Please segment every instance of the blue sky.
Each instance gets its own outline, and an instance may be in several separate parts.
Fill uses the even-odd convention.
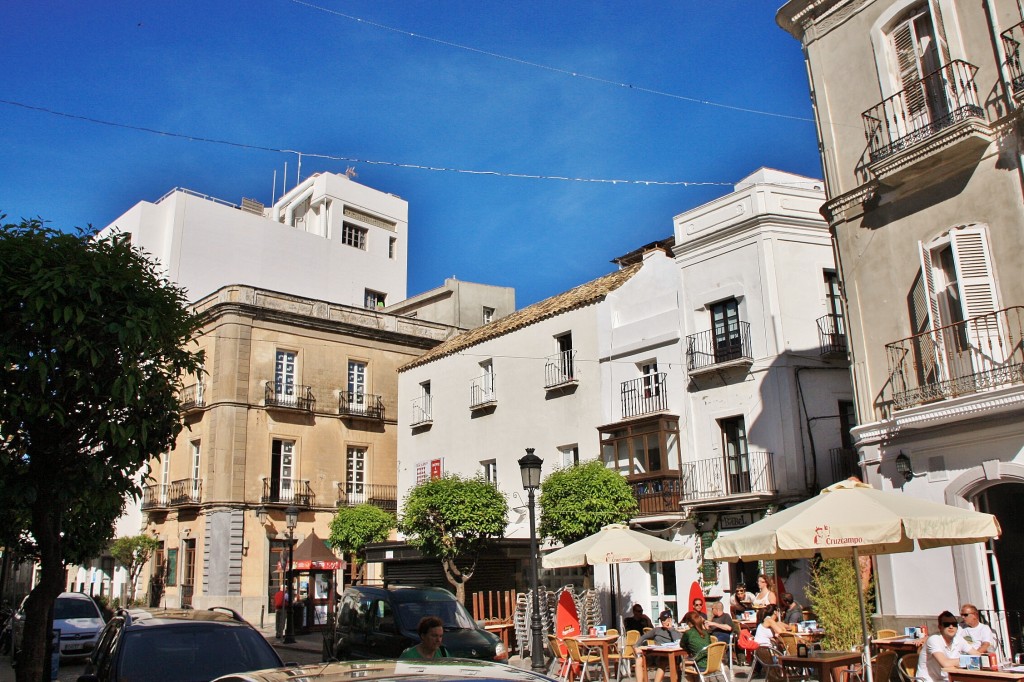
[[[39,215],[61,229],[90,223],[101,228],[140,200],[154,201],[176,185],[237,203],[244,196],[270,203],[275,169],[279,186],[287,162],[290,188],[295,183],[296,155],[266,149],[302,150],[302,174],[355,168],[361,183],[404,197],[410,204],[409,295],[437,286],[447,277],[516,287],[518,306],[529,304],[611,271],[610,259],[671,233],[673,216],[730,191],[731,184],[762,165],[820,178],[821,172],[800,45],[773,21],[781,0],[641,0],[625,2],[350,0],[157,1],[19,2],[1,2],[0,146],[6,159],[0,177],[0,211],[12,219]],[[692,185],[586,182],[509,177],[515,175],[713,184]],[[490,175],[425,170],[401,165],[498,172]],[[315,155],[388,162],[384,165],[320,158]],[[243,146],[188,140],[187,136],[227,141]],[[172,137],[121,126],[175,133]]]

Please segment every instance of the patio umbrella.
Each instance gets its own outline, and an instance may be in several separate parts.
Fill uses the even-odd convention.
[[[898,553],[937,547],[981,542],[1000,535],[1000,527],[995,516],[877,489],[852,478],[825,488],[819,495],[716,540],[705,554],[706,559],[731,562],[770,559],[809,558],[819,554],[824,558],[851,557],[857,570],[859,556]],[[872,682],[870,662],[870,643],[862,585],[856,569],[859,605],[864,639],[864,658],[868,682]]]

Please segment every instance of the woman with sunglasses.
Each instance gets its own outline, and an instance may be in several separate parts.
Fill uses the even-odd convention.
[[[979,654],[959,634],[959,624],[957,619],[950,611],[944,611],[938,616],[939,633],[929,636],[919,655],[916,677],[919,682],[942,682],[948,679],[947,670],[960,667],[960,654]]]

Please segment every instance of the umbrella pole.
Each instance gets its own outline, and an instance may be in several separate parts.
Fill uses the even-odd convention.
[[[865,597],[861,577],[858,548],[854,545],[852,558],[857,588],[860,614],[864,644],[862,654],[862,665],[866,675],[866,682],[873,682],[873,673],[871,664],[870,641],[870,632],[868,628],[866,612]]]

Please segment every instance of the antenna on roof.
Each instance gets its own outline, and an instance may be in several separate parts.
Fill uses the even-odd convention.
[[[272,190],[272,200],[271,205],[276,204],[276,168],[273,173]]]
[[[350,166],[346,168],[346,169],[344,174],[350,179],[354,178],[358,176],[354,166]]]

